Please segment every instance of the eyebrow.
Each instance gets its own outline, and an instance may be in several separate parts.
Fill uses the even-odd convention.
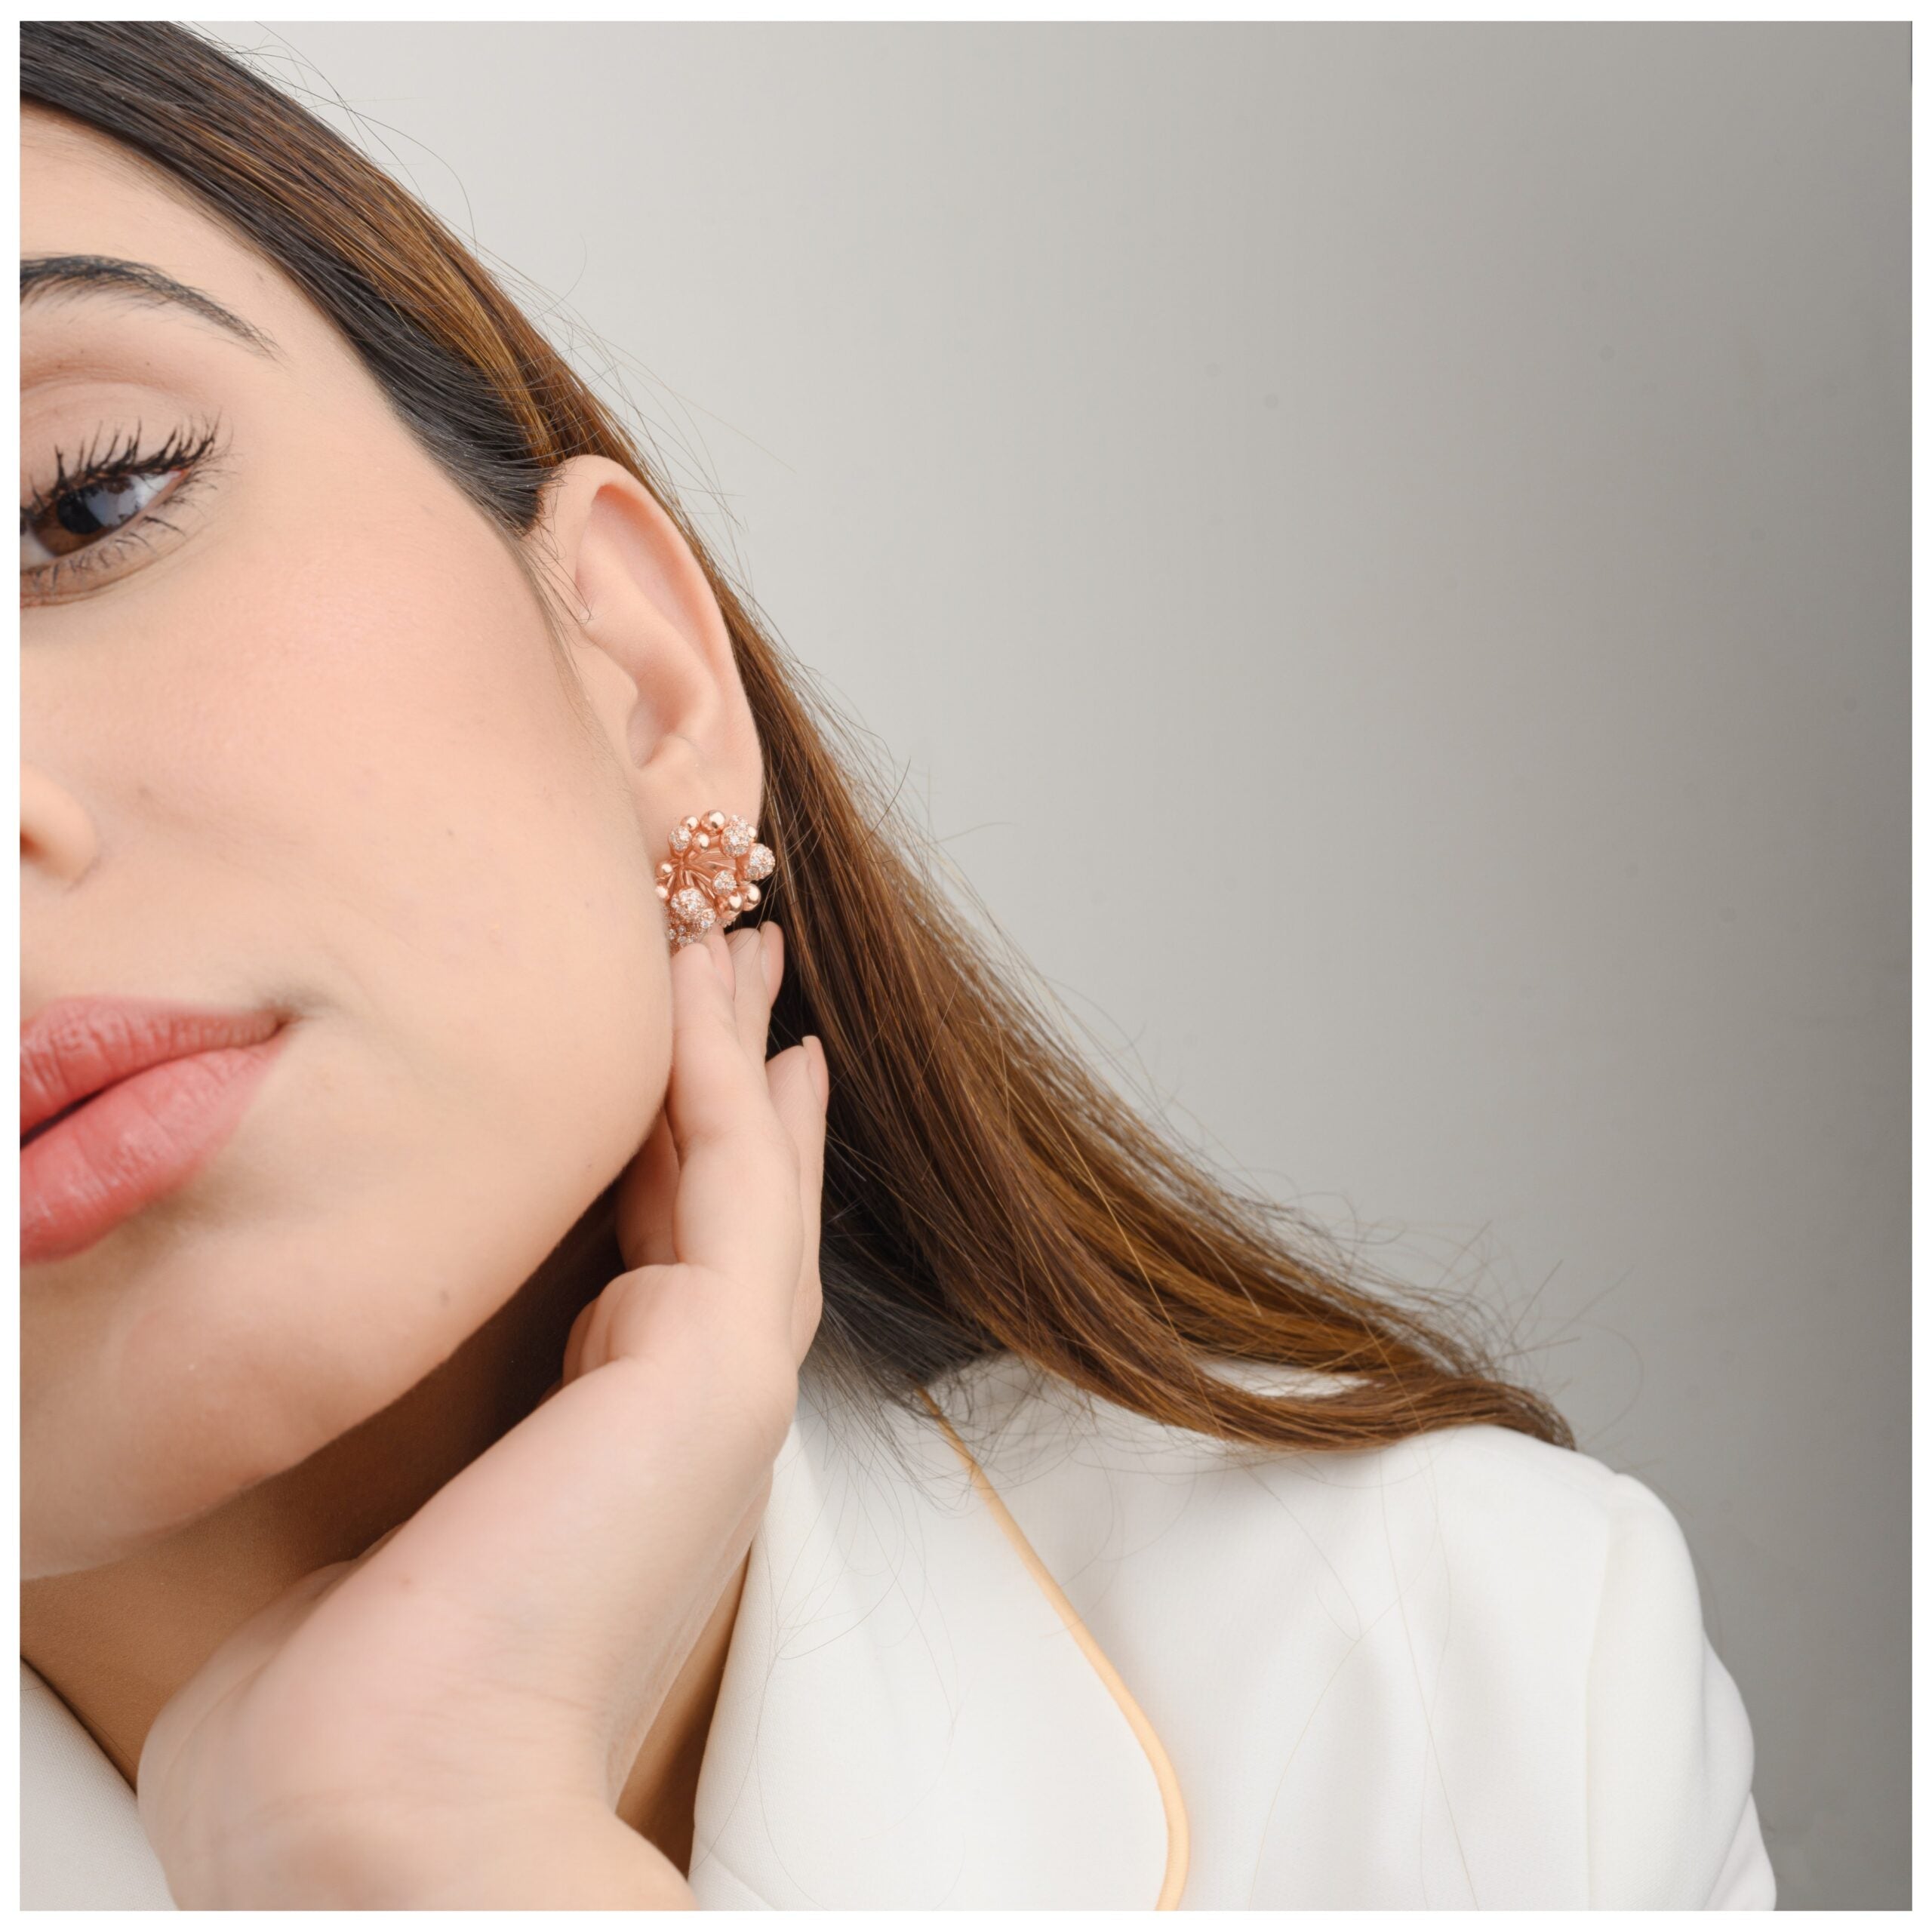
[[[179,308],[225,331],[256,353],[275,358],[279,352],[272,339],[205,294],[182,284],[150,265],[104,256],[71,255],[28,258],[20,263],[22,307],[34,300],[66,294],[98,294]]]

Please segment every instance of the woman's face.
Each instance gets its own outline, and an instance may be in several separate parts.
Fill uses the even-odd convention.
[[[589,458],[545,526],[586,605],[564,627],[601,730],[572,709],[536,598],[503,540],[411,438],[345,343],[281,273],[106,140],[35,109],[23,118],[23,255],[141,263],[213,300],[272,346],[251,343],[174,301],[49,285],[23,294],[23,509],[99,453],[190,447],[214,429],[211,454],[171,493],[97,490],[84,502],[100,534],[49,511],[23,525],[23,1020],[73,995],[148,998],[287,1017],[286,1037],[231,1136],[195,1177],[75,1252],[23,1269],[23,1564],[29,1577],[111,1561],[303,1458],[408,1390],[506,1302],[641,1143],[660,1109],[669,1075],[668,950],[654,869],[673,818],[713,804],[755,813],[756,753],[716,609],[624,472]]]

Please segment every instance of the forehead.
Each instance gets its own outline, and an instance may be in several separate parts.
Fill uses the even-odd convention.
[[[96,256],[146,265],[211,297],[270,337],[291,359],[338,358],[348,352],[315,309],[283,272],[165,171],[109,139],[61,115],[29,107],[21,115],[20,244],[22,257]],[[41,312],[51,324],[67,297],[61,297],[23,312],[23,331]]]

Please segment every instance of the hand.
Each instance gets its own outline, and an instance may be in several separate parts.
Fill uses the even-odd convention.
[[[664,1115],[619,1185],[617,1233],[626,1269],[580,1314],[569,1336],[561,1381],[534,1411],[359,1558],[317,1571],[241,1627],[162,1710],[146,1740],[137,1775],[139,1810],[179,1907],[685,1906],[695,1903],[676,1866],[614,1815],[625,1780],[663,1699],[751,1543],[796,1403],[798,1371],[820,1316],[818,1241],[825,1114],[823,1050],[815,1040],[764,1060],[769,1010],[782,974],[782,938],[769,924],[672,951],[673,1060]]]

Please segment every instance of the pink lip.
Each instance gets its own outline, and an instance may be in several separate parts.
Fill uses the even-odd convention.
[[[208,1161],[233,1131],[287,1038],[281,1017],[273,1014],[224,1014],[157,1003],[74,1000],[45,1010],[23,1033],[21,1071],[23,1141],[20,1156],[22,1265],[60,1259],[86,1249],[119,1223],[178,1188]]]

